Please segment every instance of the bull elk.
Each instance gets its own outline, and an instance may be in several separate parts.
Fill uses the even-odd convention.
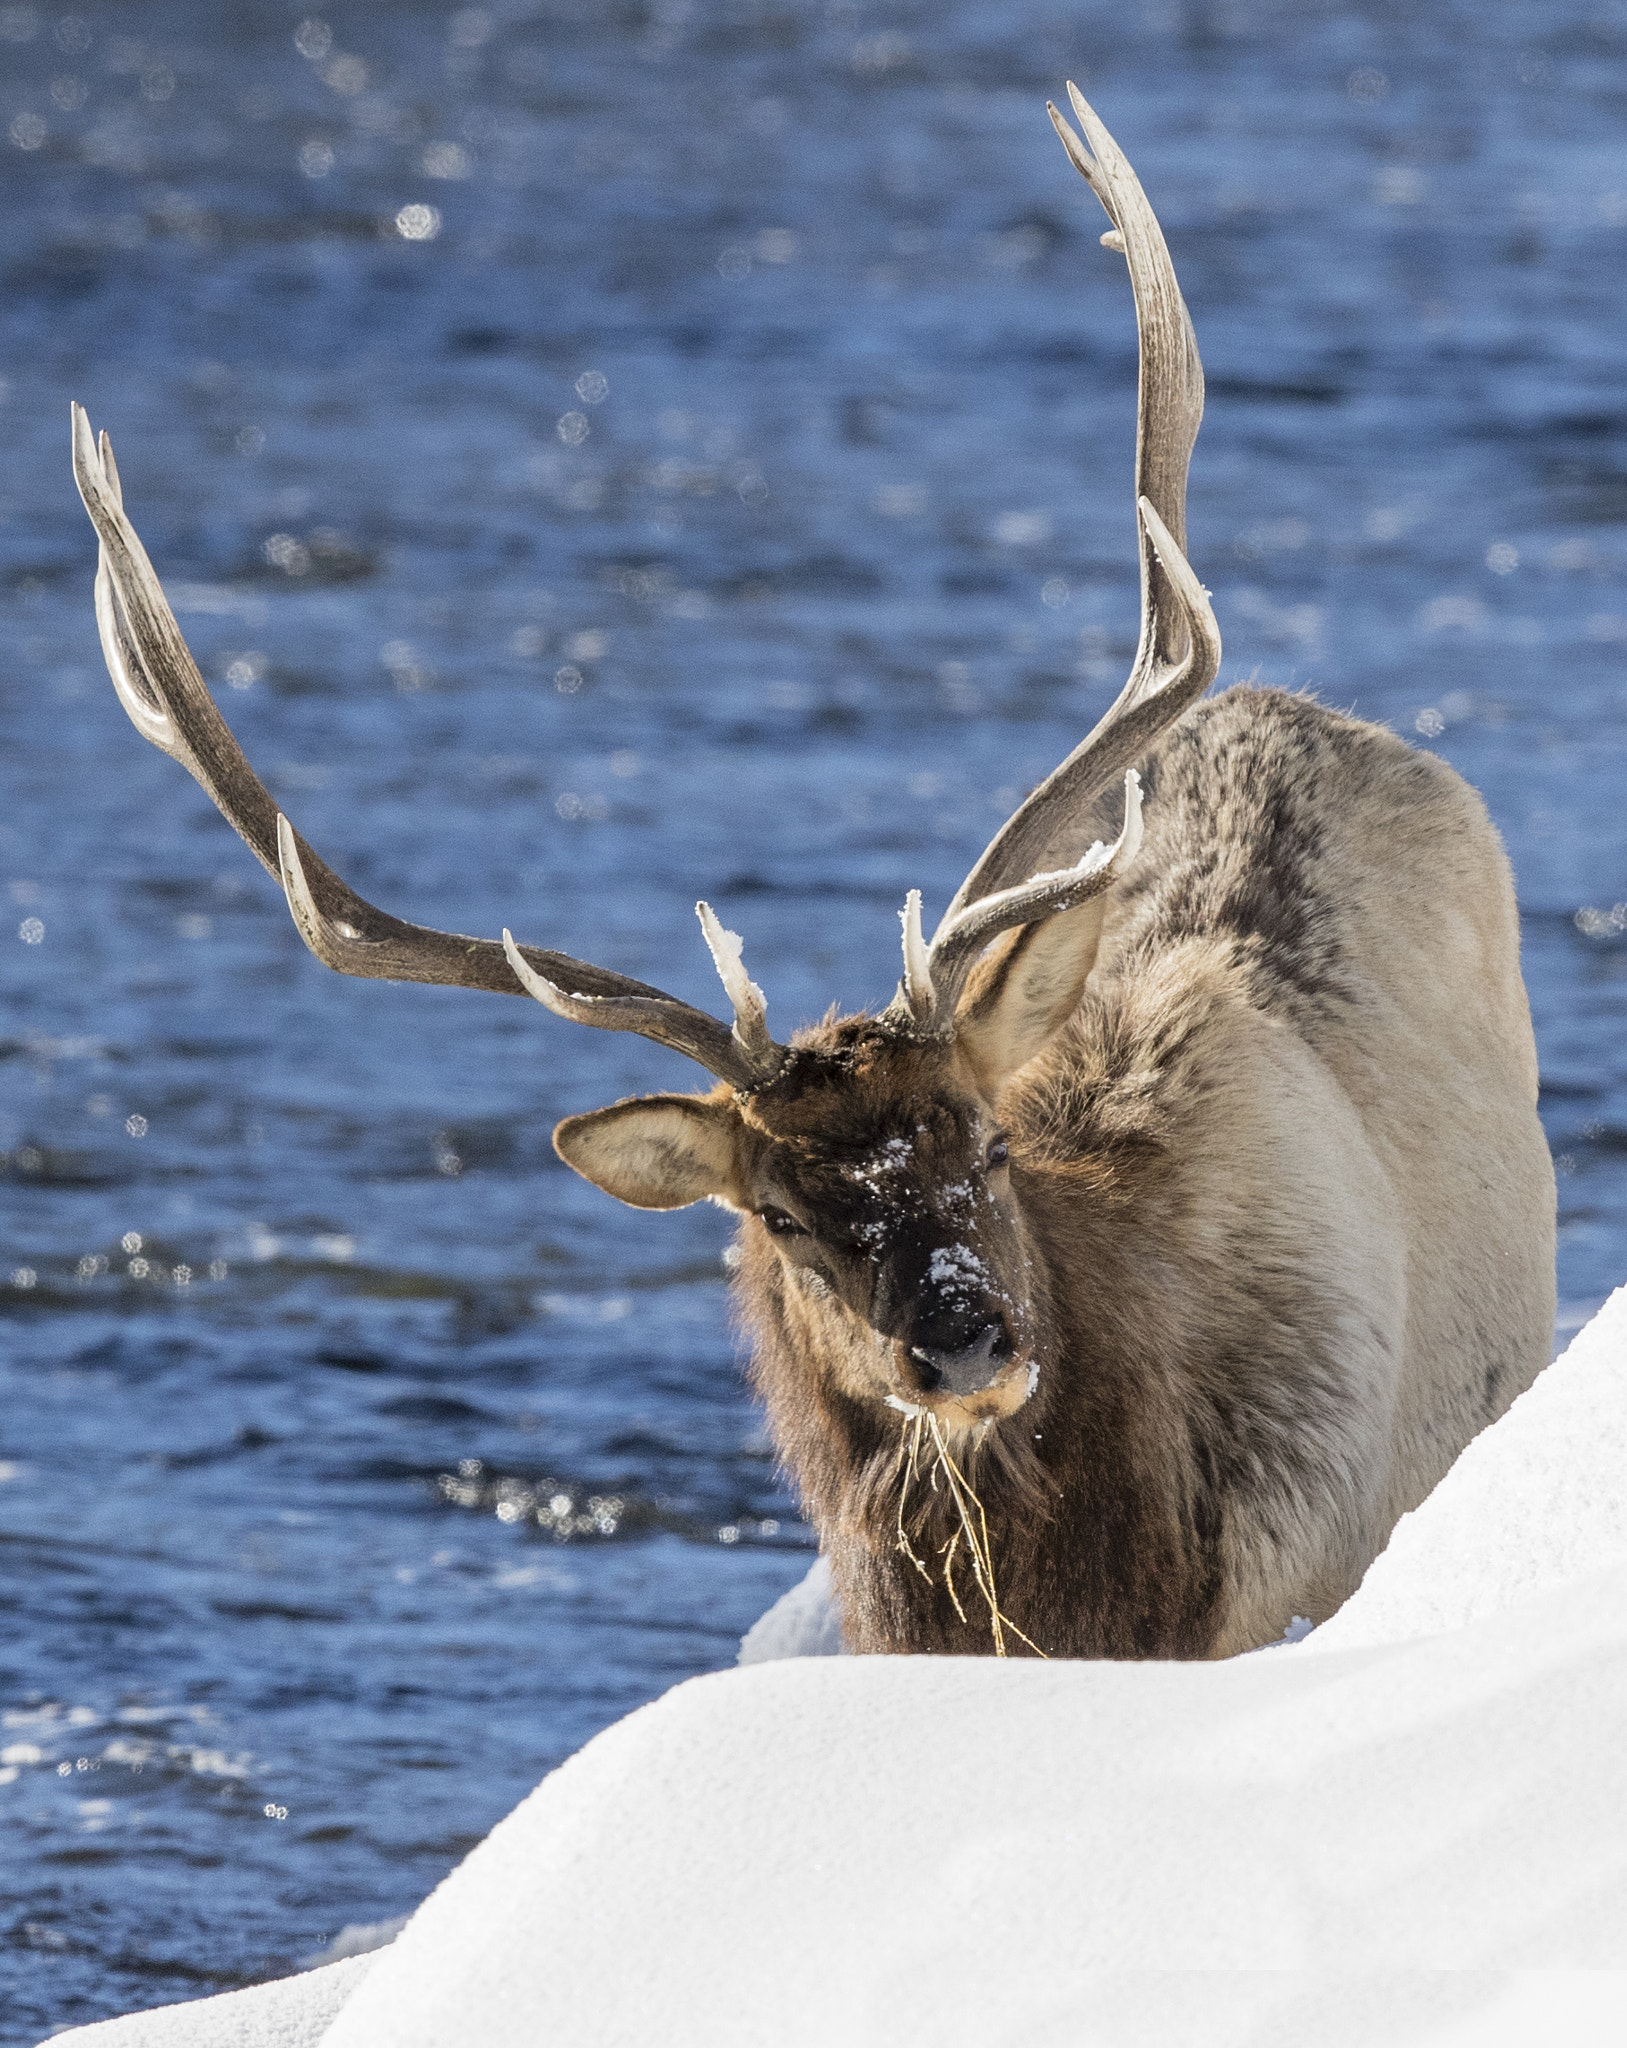
[[[1005,822],[926,941],[917,891],[903,909],[903,977],[889,1006],[774,1039],[736,937],[697,907],[734,1015],[728,1026],[650,986],[552,952],[399,922],[359,898],[294,832],[225,729],[124,510],[111,445],[74,409],[74,473],[100,541],[95,610],[113,685],[139,731],[187,768],[283,888],[302,937],[340,973],[530,994],[560,1017],[676,1048],[717,1078],[711,1093],[635,1099],[561,1122],[554,1143],[571,1167],[626,1204],[660,1210],[712,1199],[741,1217],[735,1288],[776,1444],[830,1560],[848,1641],[855,1650],[1213,1658],[1276,1639],[1294,1615],[1323,1619],[1349,1595],[1392,1528],[1547,1362],[1553,1322],[1554,1181],[1536,1110],[1536,1067],[1509,864],[1480,799],[1447,765],[1381,729],[1288,693],[1239,687],[1200,703],[1221,661],[1213,611],[1183,552],[1186,473],[1204,401],[1201,363],[1161,230],[1129,163],[1071,85],[1081,136],[1050,108],[1067,153],[1109,215],[1103,243],[1127,258],[1141,338],[1136,466],[1142,624],[1132,675],[1101,723]]]

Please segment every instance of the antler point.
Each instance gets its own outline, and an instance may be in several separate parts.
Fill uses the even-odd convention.
[[[733,1036],[750,1062],[765,1069],[771,1059],[777,1069],[781,1053],[769,1034],[766,1022],[766,999],[761,988],[750,979],[743,962],[744,942],[740,935],[725,929],[704,899],[696,907],[708,949],[734,1011]]]
[[[922,928],[922,897],[920,889],[910,889],[899,917],[903,928],[903,948],[904,970],[902,988],[905,1001],[914,1020],[924,1024],[930,1020],[936,1006],[936,994],[933,983],[930,954],[925,943]]]

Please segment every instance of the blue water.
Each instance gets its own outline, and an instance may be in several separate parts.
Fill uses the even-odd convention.
[[[940,909],[1001,815],[1105,707],[1133,651],[1133,323],[1123,272],[1042,111],[1071,72],[1130,151],[1166,224],[1210,372],[1189,529],[1228,644],[1223,676],[1307,687],[1435,746],[1483,790],[1514,858],[1561,1204],[1561,1326],[1573,1326],[1627,1270],[1627,811],[1620,799],[1627,684],[1627,5],[1270,4],[868,5],[791,0],[338,7],[295,40],[300,8],[0,5],[0,1312],[0,2040],[261,1978],[416,1902],[530,1785],[601,1726],[688,1674],[716,1667],[810,1552],[737,1371],[715,1212],[636,1216],[572,1179],[547,1142],[557,1116],[696,1075],[643,1041],[571,1030],[524,1002],[334,978],[304,953],[277,893],[179,769],[136,739],[102,674],[89,605],[94,543],[68,475],[69,397],[114,433],[129,504],[236,732],[308,839],[375,902],[426,923],[555,945],[717,1005],[691,905],[703,893],[743,932],[778,1025],[889,993],[904,888]]]

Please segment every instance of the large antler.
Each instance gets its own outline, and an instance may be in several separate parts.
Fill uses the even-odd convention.
[[[1139,392],[1135,485],[1140,551],[1142,625],[1137,655],[1125,688],[1092,732],[1008,819],[962,884],[927,947],[921,938],[918,895],[905,909],[905,972],[892,1012],[921,1028],[951,1032],[956,1001],[977,954],[998,932],[1070,909],[1105,891],[1133,860],[1141,839],[1139,785],[1132,771],[1158,735],[1200,697],[1219,671],[1220,638],[1207,595],[1184,558],[1185,492],[1189,459],[1203,411],[1203,373],[1193,332],[1159,224],[1128,161],[1072,82],[1067,91],[1090,148],[1048,102],[1048,112],[1072,160],[1113,222],[1102,243],[1126,255],[1135,301],[1139,336]],[[1076,865],[1034,871],[1074,851],[1094,799],[1123,776],[1127,788],[1124,829],[1112,848],[1092,847]]]
[[[96,441],[83,408],[73,406],[74,476],[100,541],[94,603],[102,647],[117,695],[140,734],[187,769],[285,892],[296,925],[310,950],[335,971],[364,977],[446,984],[536,997],[560,1015],[601,1028],[634,1031],[689,1057],[738,1088],[755,1088],[777,1071],[785,1055],[768,1035],[761,992],[744,976],[738,939],[722,930],[706,905],[698,906],[706,938],[737,1012],[734,1029],[658,989],[555,952],[513,944],[446,933],[399,920],[361,899],[297,834],[249,765],[213,702],[139,538],[124,512],[118,474],[108,435]]]

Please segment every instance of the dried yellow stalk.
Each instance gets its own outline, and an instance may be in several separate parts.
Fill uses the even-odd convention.
[[[900,1479],[897,1513],[897,1548],[929,1582],[932,1575],[909,1542],[905,1517],[910,1486],[919,1479],[923,1429],[929,1429],[935,1456],[928,1475],[934,1491],[941,1471],[960,1523],[940,1552],[943,1563],[943,1581],[960,1621],[968,1621],[953,1578],[955,1554],[964,1538],[976,1585],[987,1607],[996,1657],[1005,1657],[1007,1630],[1041,1658],[1047,1656],[999,1607],[986,1512],[981,1499],[954,1459],[937,1416],[917,1408],[901,1437],[898,1464]]]

